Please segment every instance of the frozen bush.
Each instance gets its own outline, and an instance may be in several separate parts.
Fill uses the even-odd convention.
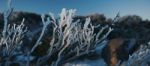
[[[149,61],[150,57],[150,43],[146,44],[148,45],[141,45],[140,48],[131,55],[129,57],[128,61],[122,63],[121,66],[149,66],[150,60]],[[119,63],[118,65],[120,65]]]
[[[149,66],[150,60],[149,61],[150,57],[150,42],[147,46],[145,45],[141,45],[139,49],[130,56],[128,61],[126,62],[126,66]]]
[[[85,55],[95,51],[97,45],[101,43],[108,35],[112,30],[109,26],[105,26],[99,29],[101,30],[96,34],[94,32],[95,25],[94,27],[93,24],[92,26],[90,17],[86,18],[85,22],[82,27],[82,25],[80,22],[80,20],[75,20],[77,21],[73,22],[73,18],[75,15],[75,9],[65,10],[67,9],[62,9],[62,11],[60,15],[60,20],[59,18],[58,23],[52,13],[48,13],[50,14],[48,15],[52,17],[47,19],[46,21],[44,15],[42,15],[41,19],[42,17],[43,28],[39,37],[33,47],[26,53],[28,54],[21,54],[23,55],[27,55],[27,60],[24,64],[24,65],[29,66],[31,61],[30,59],[32,51],[33,52],[34,52],[38,45],[42,44],[42,40],[46,30],[49,24],[52,24],[53,28],[52,39],[49,44],[50,45],[46,55],[42,57],[38,57],[37,60],[36,66],[47,65],[48,63],[46,62],[50,60],[49,65],[54,66],[59,66],[65,63],[73,60],[83,55]],[[0,46],[2,50],[2,52],[1,50],[2,56],[6,56],[7,57],[3,59],[6,60],[5,65],[5,66],[9,66],[12,61],[10,61],[10,56],[11,58],[14,54],[16,50],[16,49],[20,50],[22,49],[18,49],[21,45],[23,43],[23,39],[26,34],[25,33],[27,32],[27,28],[25,27],[24,22],[25,19],[23,19],[20,25],[15,25],[17,24],[11,25],[9,25],[8,22],[8,18],[12,12],[13,11],[11,5],[11,0],[9,0],[8,5],[8,10],[5,14],[4,12],[4,26],[2,34],[0,37]],[[105,29],[105,34],[103,34],[103,33]]]
[[[86,20],[83,27],[81,27],[80,19],[75,22],[74,23],[72,18],[73,18],[75,14],[75,10],[73,9],[70,10],[62,9],[62,11],[60,15],[60,19],[58,23],[57,23],[53,14],[51,13],[48,14],[50,15],[52,20],[50,20],[51,24],[53,24],[54,25],[52,39],[50,42],[50,46],[46,56],[43,57],[38,59],[37,65],[41,66],[40,65],[48,60],[48,58],[54,58],[57,60],[51,60],[51,65],[58,66],[59,66],[65,63],[75,59],[79,57],[80,56],[85,55],[91,52],[94,52],[97,45],[98,44],[103,41],[112,30],[112,29],[107,26],[101,28],[101,30],[96,34],[94,34],[94,26],[91,24],[90,19],[91,18],[86,18]],[[100,36],[105,29],[109,28],[108,32],[101,37]],[[58,57],[53,57],[55,55]]]
[[[24,22],[25,19],[23,19],[20,25],[13,24],[13,25],[8,24],[8,19],[13,10],[12,9],[10,5],[11,4],[11,0],[10,1],[8,4],[8,9],[5,13],[4,11],[4,25],[2,33],[0,35],[0,46],[1,52],[0,50],[1,58],[4,58],[0,60],[3,61],[1,62],[5,61],[4,65],[6,66],[10,66],[9,65],[12,61],[9,59],[11,58],[16,54],[16,50],[19,50],[23,41],[21,40],[23,39],[26,32],[27,32],[27,28],[25,27]]]

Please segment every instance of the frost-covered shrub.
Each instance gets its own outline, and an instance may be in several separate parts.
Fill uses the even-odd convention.
[[[63,9],[60,15],[60,20],[59,18],[58,23],[52,13],[49,13],[50,19],[48,16],[46,21],[44,15],[41,16],[43,25],[43,28],[39,37],[32,48],[27,50],[29,51],[24,53],[21,53],[18,52],[22,50],[20,48],[23,43],[23,39],[26,34],[27,30],[27,29],[24,24],[25,19],[22,20],[21,24],[17,25],[16,24],[12,25],[8,24],[9,20],[8,19],[13,10],[12,9],[11,4],[11,0],[9,0],[8,5],[8,11],[4,13],[4,25],[3,30],[0,37],[0,47],[1,51],[0,52],[2,56],[1,57],[3,58],[1,63],[0,61],[1,65],[8,66],[13,63],[13,62],[18,63],[21,65],[25,65],[27,66],[31,65],[31,62],[30,57],[32,57],[31,53],[32,54],[34,52],[38,45],[42,44],[42,40],[45,33],[49,24],[52,24],[53,28],[52,36],[52,40],[50,40],[49,45],[50,45],[46,55],[45,55],[42,57],[38,57],[36,62],[32,63],[32,64],[37,66],[46,65],[52,65],[59,66],[65,63],[75,59],[83,55],[89,54],[90,52],[94,52],[97,45],[101,43],[107,36],[112,30],[112,29],[107,26],[100,28],[100,31],[96,34],[94,34],[94,30],[95,26],[92,25],[90,17],[89,17],[85,19],[85,23],[83,24],[80,23],[80,20],[75,20],[77,21],[73,22],[73,18],[75,15],[75,10],[73,9],[69,10]],[[10,59],[15,56],[13,55],[19,55],[17,58],[22,58],[22,60],[18,61],[17,60],[19,59]],[[105,31],[106,34],[102,34],[104,35],[100,37],[104,30],[105,30],[108,29],[107,32]],[[22,62],[23,59],[26,62]],[[21,54],[20,56],[19,54]]]
[[[54,25],[53,30],[52,40],[51,40],[49,44],[50,44],[49,51],[48,51],[46,56],[39,58],[37,65],[40,65],[44,63],[50,59],[51,59],[50,65],[54,65],[53,64],[56,66],[62,65],[64,63],[68,62],[77,58],[80,56],[87,54],[91,52],[94,52],[97,45],[98,44],[100,44],[107,36],[112,30],[112,29],[107,26],[101,28],[99,32],[96,34],[94,34],[94,27],[90,22],[90,18],[86,18],[85,23],[84,23],[82,28],[80,21],[80,20],[73,22],[73,18],[75,14],[75,10],[73,9],[69,10],[63,9],[60,15],[60,19],[59,22],[56,21],[53,14],[52,13],[48,14],[50,15],[52,20],[47,20],[49,21]],[[100,36],[102,33],[106,28],[109,28],[108,32],[101,37]]]
[[[24,22],[25,19],[22,20],[21,24],[18,25],[14,24],[12,25],[8,24],[8,19],[13,10],[12,9],[10,5],[11,5],[9,1],[8,5],[8,9],[5,13],[4,11],[4,26],[2,32],[0,34],[0,51],[1,49],[0,54],[1,61],[0,59],[1,63],[0,61],[1,64],[0,65],[10,66],[8,65],[13,62],[11,59],[13,56],[19,53],[22,42],[23,43],[22,39],[23,39],[26,32],[27,32],[27,28],[25,27]],[[18,52],[15,51],[18,50]]]
[[[147,44],[149,45],[141,45],[139,49],[130,56],[129,59],[124,65],[129,66],[149,66],[150,60],[150,43]]]

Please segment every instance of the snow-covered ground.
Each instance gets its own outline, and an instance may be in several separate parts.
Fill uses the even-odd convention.
[[[63,66],[106,66],[106,64],[103,60],[103,59],[100,58],[96,60],[90,60],[86,59],[81,61],[76,61],[68,63],[67,63]]]

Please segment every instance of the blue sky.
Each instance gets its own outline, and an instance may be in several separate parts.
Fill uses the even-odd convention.
[[[45,13],[51,12],[57,15],[58,15],[58,12],[59,14],[62,8],[72,9],[74,9],[72,8],[77,9],[77,14],[80,15],[87,15],[93,13],[98,13],[105,14],[105,16],[113,18],[119,11],[121,16],[128,15],[130,14],[131,15],[135,14],[140,16],[145,19],[150,19],[150,0],[13,0],[13,4],[12,4],[15,9],[15,10],[20,11],[24,11],[40,13],[40,14]],[[6,11],[6,1],[8,0],[0,0],[0,10],[2,13],[5,9]]]

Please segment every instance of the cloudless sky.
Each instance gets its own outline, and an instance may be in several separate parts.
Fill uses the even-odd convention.
[[[150,0],[13,0],[12,4],[15,9],[15,10],[20,11],[25,11],[39,13],[39,14],[51,12],[57,15],[60,13],[62,8],[72,9],[76,9],[77,10],[77,14],[80,15],[87,15],[93,13],[100,13],[105,15],[105,16],[113,18],[119,11],[121,16],[127,15],[131,14],[129,15],[133,15],[135,14],[140,16],[145,19],[150,19]],[[6,4],[7,0],[0,0],[0,12],[4,12],[2,11],[6,10]]]

